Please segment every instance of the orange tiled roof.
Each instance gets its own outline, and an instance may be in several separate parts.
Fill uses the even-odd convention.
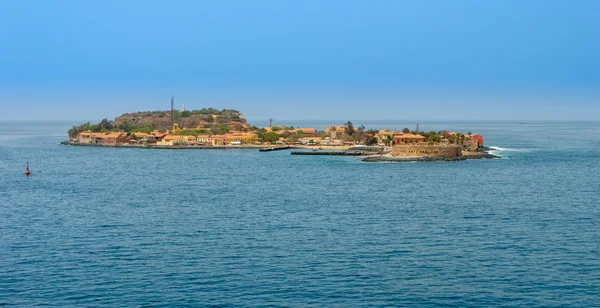
[[[164,137],[163,140],[177,140],[182,139],[180,138],[184,136],[174,135],[168,135]]]
[[[400,136],[397,138],[406,139],[425,139],[425,137],[419,134],[404,134]]]

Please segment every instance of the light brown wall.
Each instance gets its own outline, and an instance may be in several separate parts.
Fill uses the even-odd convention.
[[[430,145],[426,144],[420,145],[412,145],[398,144],[392,146],[392,154],[398,156],[422,156],[445,157],[453,157],[462,155],[461,147],[452,145],[445,146],[437,145]]]

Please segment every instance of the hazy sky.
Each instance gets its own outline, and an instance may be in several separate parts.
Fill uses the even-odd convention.
[[[225,1],[166,1],[134,0],[96,1],[39,1],[7,0],[0,3],[0,120],[39,119],[98,119],[132,111],[168,109],[171,94],[175,94],[177,105],[185,104],[188,109],[207,107],[239,109],[247,118],[312,119],[380,119],[436,120],[441,119],[600,120],[600,1],[490,1],[428,1],[424,0],[406,1],[322,1]]]

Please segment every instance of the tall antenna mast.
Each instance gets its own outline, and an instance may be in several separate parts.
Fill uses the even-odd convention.
[[[274,120],[271,118],[269,118],[269,127],[272,127],[272,124]]]
[[[418,135],[419,131],[419,124],[417,121],[416,128],[416,132]]]
[[[172,96],[171,101],[171,107],[170,111],[171,117],[171,127],[173,126],[174,122],[174,96]]]

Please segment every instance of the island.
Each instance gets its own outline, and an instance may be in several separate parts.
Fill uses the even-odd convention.
[[[270,125],[266,127],[258,127],[250,125],[239,111],[231,109],[222,109],[206,108],[199,110],[186,110],[183,106],[181,111],[173,109],[165,111],[152,111],[129,113],[116,117],[114,121],[104,119],[97,124],[85,123],[71,128],[68,133],[70,139],[61,143],[65,145],[162,149],[259,149],[264,152],[286,149],[297,149],[291,155],[314,155],[365,156],[363,161],[368,162],[443,161],[454,161],[470,159],[495,158],[484,145],[483,136],[469,132],[465,133],[447,131],[427,132],[420,131],[418,123],[415,130],[405,128],[401,131],[366,129],[363,125],[356,127],[349,121],[340,126],[328,126],[323,130],[307,127],[297,127],[282,125]]]

